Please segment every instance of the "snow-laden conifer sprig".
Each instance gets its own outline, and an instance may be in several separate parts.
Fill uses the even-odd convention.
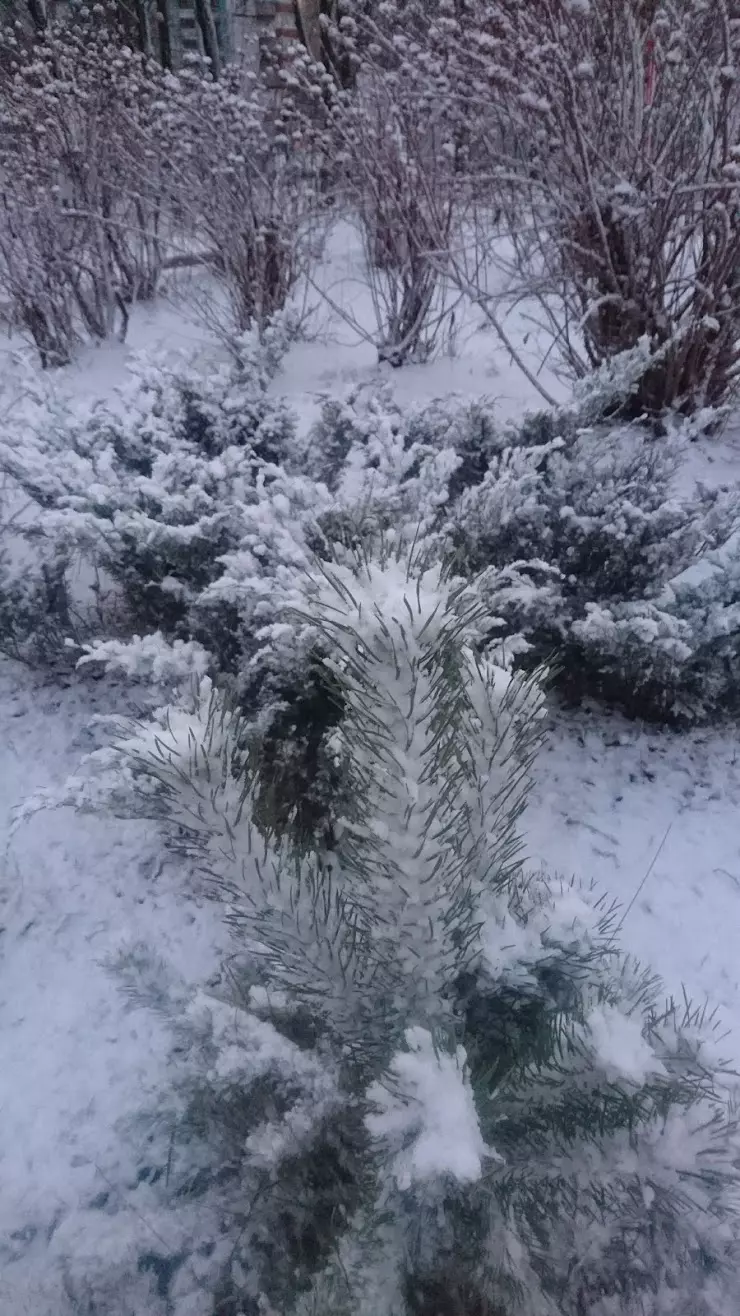
[[[483,896],[509,883],[517,848],[516,821],[523,804],[532,754],[540,735],[541,688],[475,653],[483,616],[475,589],[450,577],[444,565],[409,546],[387,543],[374,556],[348,555],[315,566],[295,588],[285,615],[299,625],[309,621],[319,639],[319,663],[331,674],[342,717],[328,745],[347,781],[343,797],[352,803],[339,821],[334,854],[296,853],[289,838],[265,837],[258,804],[261,783],[251,754],[255,731],[206,677],[193,695],[155,713],[149,722],[116,724],[113,745],[93,756],[95,803],[107,789],[117,812],[133,807],[167,823],[228,900],[230,922],[277,985],[311,1002],[351,1048],[353,1039],[367,1050],[372,1029],[386,1054],[410,1026],[447,1030],[450,1024],[449,987],[479,959]],[[74,783],[77,802],[85,793]]]
[[[387,1013],[380,1002],[392,1001],[399,1035],[409,1026],[437,1027],[445,1021],[447,989],[477,958],[482,892],[507,880],[514,843],[514,826],[526,785],[526,772],[537,729],[541,698],[537,686],[475,659],[473,648],[480,608],[474,592],[449,578],[442,563],[425,561],[412,547],[387,545],[374,557],[361,556],[318,566],[305,584],[305,611],[323,638],[324,660],[338,684],[344,716],[335,737],[338,752],[351,761],[356,815],[341,822],[337,851],[331,862],[297,873],[288,907],[283,896],[284,879],[279,864],[263,875],[264,906],[255,912],[253,900],[233,900],[233,919],[258,922],[258,939],[272,948],[272,972],[281,972],[275,954],[280,946],[295,990],[311,992],[316,980],[316,940],[335,946],[347,938],[365,990],[372,978],[376,1011]],[[296,980],[298,943],[284,925],[287,917],[322,933],[305,940],[304,986]],[[342,992],[346,990],[344,962],[338,955]]]

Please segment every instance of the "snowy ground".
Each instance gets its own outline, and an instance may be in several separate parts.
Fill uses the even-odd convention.
[[[61,1259],[82,1249],[96,1256],[103,1217],[118,1235],[117,1252],[125,1254],[133,1231],[150,1238],[155,1226],[141,1228],[138,1183],[143,1134],[128,1128],[127,1121],[145,1106],[156,1105],[171,1044],[164,1024],[149,1010],[133,1008],[106,963],[124,949],[142,942],[150,945],[187,980],[200,985],[215,973],[223,935],[216,910],[189,892],[181,874],[163,863],[157,837],[143,825],[93,820],[68,810],[43,812],[13,830],[13,809],[38,788],[58,783],[73,772],[88,745],[85,729],[96,709],[89,687],[60,689],[8,661],[0,665],[0,826],[4,840],[0,884],[0,1311],[11,1316],[47,1316],[60,1316]],[[178,1238],[167,1240],[176,1252]]]
[[[737,953],[740,916],[740,747],[735,729],[681,733],[641,729],[617,717],[579,714],[560,715],[537,767],[537,784],[528,814],[528,846],[532,860],[597,883],[624,906],[623,944],[663,976],[670,993],[680,995],[683,985],[697,1004],[706,1000],[718,1008],[728,1030],[727,1053],[740,1061],[740,960]]]
[[[224,938],[216,909],[197,897],[174,866],[163,864],[155,833],[142,825],[95,821],[64,811],[43,813],[12,831],[13,810],[33,791],[58,783],[75,768],[86,747],[85,727],[107,687],[73,683],[64,689],[5,661],[0,664],[0,833],[3,837],[0,903],[0,1312],[13,1316],[66,1316],[67,1309],[99,1316],[99,1307],[65,1307],[62,1257],[76,1259],[80,1268],[125,1250],[127,1237],[160,1253],[179,1250],[178,1224],[148,1215],[152,1204],[136,1175],[141,1159],[129,1121],[166,1085],[167,1029],[154,1015],[132,1007],[105,963],[122,946],[146,940],[189,981],[203,984],[215,970]],[[644,731],[620,720],[583,712],[559,716],[539,765],[527,837],[532,860],[604,886],[627,907],[624,935],[631,949],[665,976],[667,990],[716,1003],[732,1031],[726,1051],[740,1060],[740,968],[735,941],[740,922],[740,757],[732,730],[679,735]],[[386,377],[404,400],[456,392],[496,397],[505,416],[539,404],[491,335],[478,333],[434,365],[383,374],[374,364],[373,350],[342,326],[294,348],[277,387],[311,410],[309,395]],[[200,342],[204,329],[174,300],[133,317],[131,344],[88,352],[58,380],[59,391],[100,395],[123,380],[127,351]],[[696,472],[724,482],[740,468],[731,440],[696,456]],[[6,405],[22,407],[27,378],[18,369],[11,341],[3,349]],[[134,1316],[151,1314],[147,1276]]]

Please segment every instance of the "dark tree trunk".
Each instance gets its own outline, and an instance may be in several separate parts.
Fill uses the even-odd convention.
[[[27,0],[28,11],[35,30],[37,34],[44,34],[48,25],[48,18],[45,0]]]
[[[157,11],[159,56],[163,67],[169,71],[173,69],[172,46],[169,15],[167,0],[157,0]]]
[[[217,30],[212,7],[211,0],[195,0],[195,11],[202,38],[204,54],[210,60],[210,68],[213,78],[219,78],[221,70],[221,61]]]
[[[138,43],[140,50],[150,59],[154,54],[154,47],[152,39],[150,17],[148,9],[148,0],[135,0],[135,13]]]

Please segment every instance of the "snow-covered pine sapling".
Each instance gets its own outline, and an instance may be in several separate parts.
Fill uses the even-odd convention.
[[[339,819],[331,872],[324,866],[302,883],[305,917],[315,919],[323,908],[337,934],[352,939],[351,965],[326,963],[325,1000],[341,1013],[343,1045],[349,1045],[355,1028],[361,1052],[368,1057],[373,1039],[382,1052],[410,1026],[443,1027],[449,1022],[445,990],[469,966],[483,891],[506,884],[514,858],[516,819],[523,803],[531,754],[539,736],[541,700],[537,681],[525,681],[476,656],[474,647],[483,618],[476,592],[449,578],[440,563],[391,543],[374,556],[352,556],[315,571],[304,584],[296,616],[310,616],[321,637],[325,663],[337,683],[343,716],[330,744],[352,780],[352,815]],[[314,947],[301,965],[301,947],[293,943],[292,915],[270,895],[257,915],[257,939],[271,949],[271,973],[301,995],[315,991]],[[365,987],[357,1001],[362,1014],[354,1021],[346,1015],[346,980],[356,971]],[[266,877],[268,894],[281,883],[279,867]],[[337,904],[325,908],[327,889],[336,891]],[[232,916],[238,920],[244,903],[235,898]],[[381,1031],[378,1022],[391,1009]]]
[[[542,700],[537,679],[524,679],[475,654],[483,613],[475,591],[451,578],[436,560],[426,564],[407,548],[388,546],[378,555],[316,564],[287,601],[285,622],[313,628],[317,644],[316,661],[331,677],[342,716],[326,747],[339,767],[348,808],[336,821],[333,854],[295,853],[290,844],[275,837],[255,881],[255,865],[243,860],[259,850],[255,838],[260,780],[250,780],[244,723],[207,680],[195,702],[160,712],[152,723],[129,729],[105,757],[109,771],[118,764],[138,782],[149,777],[151,807],[207,851],[207,865],[227,893],[232,924],[264,962],[271,983],[312,1001],[343,1047],[384,1056],[410,1026],[447,1027],[451,1019],[446,989],[473,965],[481,902],[486,892],[506,887],[516,862],[516,820],[523,805],[532,754],[540,736]]]
[[[481,621],[477,590],[452,581],[438,562],[389,545],[373,556],[344,556],[314,568],[297,587],[285,624],[310,616],[321,637],[320,657],[341,690],[342,719],[331,740],[348,799],[331,852],[296,848],[290,837],[261,836],[253,803],[259,783],[251,778],[237,718],[207,682],[195,704],[162,710],[151,726],[128,727],[106,759],[107,770],[183,839],[226,903],[238,955],[267,990],[266,1014],[290,1035],[290,1009],[302,1013],[304,1045],[322,1048],[339,1084],[331,1122],[343,1150],[332,1171],[341,1208],[311,1295],[293,1293],[297,1312],[416,1316],[438,1310],[504,1312],[506,1316],[632,1316],[633,1310],[664,1316],[666,1292],[700,1316],[719,1311],[736,1237],[730,1221],[737,1192],[737,1148],[714,1021],[703,1012],[661,1005],[662,985],[618,950],[613,910],[594,891],[543,874],[528,877],[517,857],[517,816],[526,802],[529,762],[542,734],[540,686],[475,655]],[[259,1138],[260,1165],[273,1145],[272,1184],[281,1181],[282,1140]],[[238,1008],[230,1038],[230,1065],[239,1049]],[[318,1153],[316,1142],[303,1149],[304,1169]],[[301,1205],[311,1216],[310,1190]]]

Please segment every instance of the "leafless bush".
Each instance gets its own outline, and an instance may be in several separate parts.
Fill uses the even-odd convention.
[[[77,333],[76,321],[68,273],[76,260],[77,242],[74,227],[61,224],[57,206],[44,197],[34,198],[31,185],[22,196],[17,181],[11,195],[3,191],[0,218],[0,273],[5,303],[5,313],[10,323],[28,333],[35,345],[43,367],[62,365],[70,360]]]
[[[418,70],[407,70],[393,42],[360,7],[355,17],[325,30],[335,60],[354,71],[349,89],[346,78],[335,76],[309,60],[295,60],[287,80],[295,118],[301,115],[331,168],[333,201],[358,224],[364,255],[363,280],[371,296],[376,326],[370,331],[350,308],[331,303],[377,349],[379,358],[395,366],[431,357],[448,323],[453,306],[444,272],[444,255],[459,214],[458,158],[446,108]],[[369,40],[378,32],[381,41]]]
[[[115,31],[97,17],[47,27],[43,38],[31,46],[6,38],[6,53],[13,55],[4,85],[0,142],[0,280],[15,318],[32,335],[44,366],[68,361],[78,336],[106,339],[118,326],[124,331],[129,303],[155,293],[163,261],[162,228],[168,185],[167,164],[159,148],[155,107],[163,85],[162,69],[122,45]]]
[[[485,283],[490,245],[498,234],[502,208],[491,175],[491,152],[505,130],[502,118],[497,121],[480,79],[470,85],[473,17],[468,21],[468,0],[406,0],[392,7],[338,0],[327,33],[334,56],[354,70],[350,93],[341,79],[316,78],[314,104],[325,103],[337,199],[359,222],[365,257],[364,280],[371,294],[377,328],[372,336],[347,308],[332,302],[333,308],[376,345],[380,358],[395,364],[431,357],[445,333],[453,334],[456,307],[464,297],[477,303],[532,383],[551,401],[519,356],[497,318]]]
[[[446,250],[456,210],[456,195],[451,164],[441,150],[445,124],[418,111],[418,102],[405,100],[397,78],[392,72],[366,68],[360,86],[342,105],[334,120],[346,167],[345,191],[362,234],[367,278],[378,325],[378,356],[395,366],[430,357],[449,313],[440,261],[429,258]]]
[[[175,126],[169,150],[175,180],[175,204],[184,224],[198,244],[212,253],[211,266],[227,292],[233,328],[263,327],[282,308],[318,254],[325,222],[325,208],[319,197],[320,152],[305,115],[288,123],[278,94],[258,83],[246,88],[238,71],[226,70],[217,82],[195,72],[182,74],[170,88],[167,113]]]
[[[425,11],[423,23],[414,4],[363,12],[358,25],[345,25],[348,40],[377,79],[383,70],[403,111],[403,127],[444,115],[445,132],[432,151],[436,166],[443,149],[454,157],[455,217],[450,226],[428,197],[440,194],[438,170],[427,188],[428,158],[403,190],[404,199],[423,197],[423,223],[416,212],[411,223],[437,268],[480,307],[506,342],[498,307],[523,298],[546,325],[569,374],[579,376],[647,338],[653,358],[632,400],[635,411],[659,413],[669,406],[691,411],[717,404],[731,392],[738,377],[740,329],[740,84],[736,67],[740,37],[740,18],[727,0],[474,0],[438,0]],[[401,227],[395,218],[378,226],[384,246],[389,227]],[[393,184],[388,169],[381,213]],[[362,178],[364,165],[353,157],[353,170]]]
[[[80,337],[105,338],[118,329],[125,334],[130,304],[156,294],[162,270],[174,257],[205,251],[228,295],[232,329],[264,325],[284,305],[314,254],[320,229],[315,198],[318,163],[314,136],[303,132],[300,118],[286,116],[282,98],[264,86],[245,90],[238,70],[228,71],[216,82],[204,66],[174,76],[126,45],[108,10],[48,27],[36,44],[8,41],[12,54],[0,129],[0,277],[14,317],[32,335],[44,365],[66,362]]]
[[[632,401],[636,411],[658,413],[669,406],[691,411],[720,402],[735,387],[740,359],[740,190],[740,85],[736,68],[740,27],[728,0],[534,0],[469,0],[462,15],[451,4],[406,58],[428,60],[441,95],[452,99],[466,116],[471,174],[475,173],[477,195],[504,212],[508,241],[504,250],[486,230],[477,229],[470,264],[459,271],[475,293],[478,273],[492,257],[504,268],[516,293],[536,301],[570,371],[579,376],[647,337],[654,357]]]

